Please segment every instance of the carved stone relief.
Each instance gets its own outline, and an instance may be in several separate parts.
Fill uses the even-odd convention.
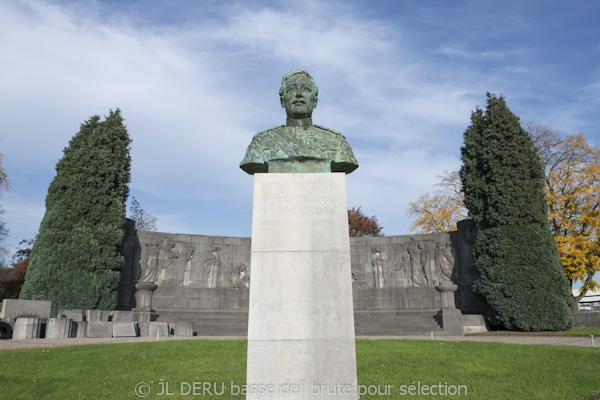
[[[249,288],[250,282],[250,275],[247,269],[246,263],[239,266],[239,272],[233,275],[231,280],[232,288],[236,289]]]
[[[410,267],[411,286],[430,286],[429,267],[429,255],[428,250],[423,242],[415,242],[409,246],[407,250],[410,256]]]
[[[140,268],[138,268],[136,273],[138,282],[143,282],[154,283],[158,278],[158,270],[159,254],[160,250],[158,242],[150,242],[148,243],[143,243],[142,246],[140,264]]]
[[[187,242],[174,235],[158,234],[152,235],[147,231],[140,238],[135,257],[135,282],[155,283],[160,287],[219,288],[248,288],[250,283],[249,245],[248,254],[236,248],[237,244],[204,241],[200,243]],[[362,243],[359,252],[353,251],[352,278],[354,288],[432,287],[459,282],[456,265],[458,256],[449,236],[440,234],[432,234],[389,238],[383,238],[378,242],[370,238]]]
[[[163,233],[144,231],[135,231],[135,238],[130,248],[131,264],[128,277],[122,277],[123,283],[119,290],[129,290],[122,297],[132,298],[130,305],[139,307],[148,306],[141,295],[143,288],[156,287],[152,298],[159,299],[158,307],[168,308],[173,307],[165,298],[197,298],[196,289],[232,289],[247,290],[250,284],[251,267],[250,262],[250,238],[235,238]],[[456,304],[462,309],[477,311],[483,307],[472,294],[471,287],[477,276],[477,272],[472,254],[475,231],[470,221],[462,221],[457,232],[399,236],[387,236],[379,238],[351,238],[352,286],[357,290],[421,287],[437,288],[458,285]]]
[[[384,272],[385,267],[387,259],[385,253],[383,253],[379,247],[374,247],[370,250],[372,251],[371,258],[371,263],[373,267],[375,287],[378,288],[383,288],[385,283]]]
[[[452,248],[451,243],[444,243],[436,242],[435,257],[435,269],[436,275],[435,285],[445,284],[452,283],[452,275],[454,268],[455,263],[455,259],[454,252]]]
[[[248,247],[248,255],[229,244],[222,244],[194,243],[190,241],[178,240],[176,235],[143,232],[139,238],[133,261],[134,273],[132,285],[136,283],[156,283],[159,287],[220,288],[231,287],[233,281],[237,282],[240,288],[248,287],[250,270],[249,261],[249,244],[242,247]],[[241,269],[243,263],[245,267]]]
[[[217,283],[221,267],[221,248],[217,246],[213,246],[213,249],[210,251],[208,256],[205,260],[205,269],[206,283],[206,287],[213,288],[217,287]]]
[[[399,255],[398,254],[399,261],[393,263],[394,267],[396,286],[399,287],[410,287],[410,282],[408,274],[410,267],[410,255],[405,247],[401,249]]]
[[[353,252],[353,258],[361,263],[353,263],[352,276],[354,288],[428,287],[434,287],[442,284],[453,283],[456,265],[455,257],[455,251],[449,236],[445,234],[434,234],[430,235],[408,236],[388,241],[383,237],[379,246],[370,239],[370,246],[361,245],[362,252]]]

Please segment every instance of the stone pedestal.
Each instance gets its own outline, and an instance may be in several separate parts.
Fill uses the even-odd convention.
[[[458,286],[454,284],[448,283],[449,284],[444,284],[436,286],[436,289],[440,292],[442,305],[442,309],[456,309],[454,295],[458,288]]]
[[[153,290],[157,288],[157,285],[152,282],[138,282],[135,286],[137,290],[135,295],[137,303],[137,307],[132,310],[135,312],[148,312],[152,311],[152,294]]]
[[[358,399],[352,290],[345,179],[344,173],[318,174],[255,174],[252,238],[250,299],[249,306],[247,381],[248,392],[247,399]],[[284,393],[292,384],[303,388],[296,394]],[[271,394],[265,395],[250,394],[261,387]]]
[[[461,311],[456,308],[455,304],[454,295],[458,288],[458,286],[454,284],[449,283],[436,286],[436,289],[440,292],[442,305],[442,323],[444,332],[452,336],[464,336],[463,323],[463,317]]]

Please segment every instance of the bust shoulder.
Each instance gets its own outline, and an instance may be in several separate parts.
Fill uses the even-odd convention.
[[[321,130],[326,131],[330,133],[331,133],[342,136],[343,138],[343,134],[340,132],[320,125],[315,125],[313,126]]]
[[[256,138],[257,137],[262,136],[271,132],[277,131],[283,129],[281,128],[285,128],[285,125],[280,125],[260,131],[257,133],[256,133],[254,137]]]

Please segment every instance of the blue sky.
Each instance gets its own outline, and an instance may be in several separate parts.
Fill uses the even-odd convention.
[[[131,194],[157,219],[159,231],[228,236],[250,236],[253,180],[237,167],[254,133],[285,122],[277,94],[282,76],[294,67],[309,70],[319,87],[319,103],[313,115],[314,122],[343,132],[353,149],[361,167],[347,178],[349,206],[361,206],[365,214],[377,216],[387,235],[407,234],[410,221],[406,218],[407,205],[422,193],[434,191],[435,176],[458,168],[461,139],[476,106],[484,106],[486,91],[504,95],[511,110],[524,121],[534,121],[565,133],[583,133],[594,144],[600,143],[600,1],[314,1],[123,1],[0,1],[0,151],[12,190],[2,194],[3,218],[11,232],[11,250],[21,239],[35,236],[45,211],[44,199],[62,151],[82,123],[94,114],[107,115],[109,109],[120,108],[133,141]]]

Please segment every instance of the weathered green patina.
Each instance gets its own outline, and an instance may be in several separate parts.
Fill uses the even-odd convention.
[[[286,124],[262,131],[256,134],[249,145],[244,158],[239,167],[249,174],[260,173],[319,173],[340,172],[349,173],[358,168],[358,164],[348,143],[341,133],[327,128],[312,124],[312,111],[316,107],[318,99],[318,89],[312,77],[308,72],[301,70],[292,70],[283,77],[281,88],[279,92],[281,104],[286,111],[287,117]]]

